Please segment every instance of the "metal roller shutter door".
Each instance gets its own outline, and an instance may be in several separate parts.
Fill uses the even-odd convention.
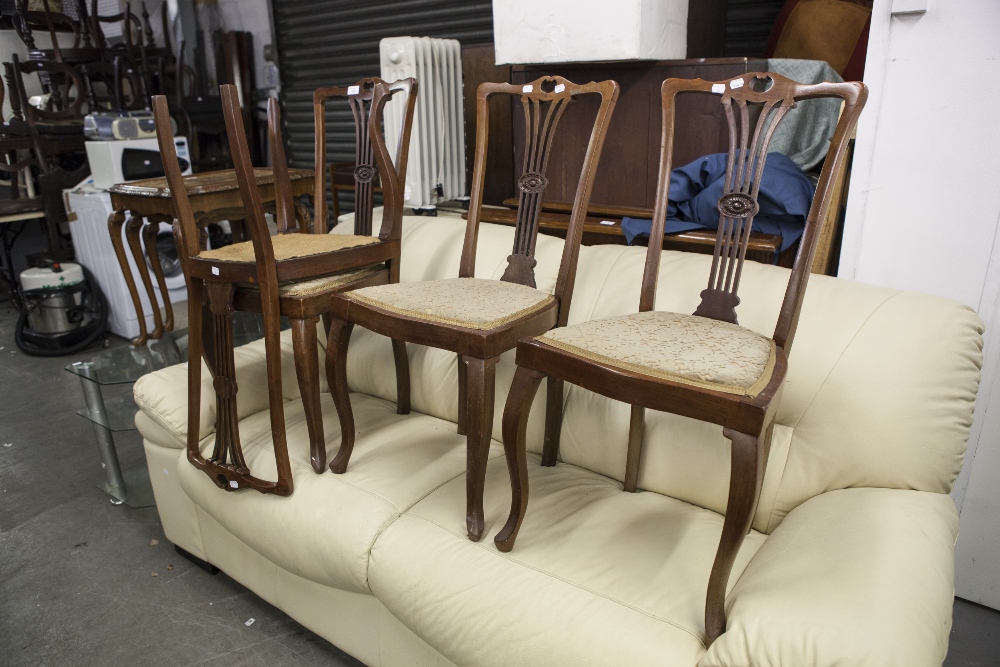
[[[289,161],[295,167],[312,168],[314,160],[314,140],[312,96],[314,88],[330,85],[346,85],[366,76],[379,74],[379,41],[385,37],[410,35],[457,39],[464,44],[493,43],[492,3],[488,0],[405,0],[401,1],[315,0],[272,0],[274,23],[282,85],[283,122]],[[328,162],[354,160],[354,122],[347,106],[331,106],[327,114]],[[345,200],[343,209],[351,210]]]

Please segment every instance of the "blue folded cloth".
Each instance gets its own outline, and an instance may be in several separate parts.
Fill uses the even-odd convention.
[[[791,159],[781,153],[771,152],[766,157],[758,198],[759,210],[753,221],[752,231],[782,236],[782,251],[790,247],[801,237],[814,193],[813,182]],[[674,233],[699,229],[717,230],[720,215],[716,205],[723,194],[727,156],[724,152],[701,157],[688,165],[673,170],[671,175],[668,208],[665,233]],[[649,236],[653,221],[624,217],[621,226],[629,245],[638,236]]]

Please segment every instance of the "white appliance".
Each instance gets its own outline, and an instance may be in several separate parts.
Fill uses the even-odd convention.
[[[108,220],[112,212],[110,196],[106,190],[96,188],[91,177],[63,193],[77,262],[87,267],[93,274],[109,303],[108,328],[114,333],[126,338],[135,338],[139,333],[138,319],[108,231]],[[142,280],[122,229],[122,241],[144,313],[147,331],[152,331],[154,324],[152,312]],[[176,314],[179,308],[186,308],[187,293],[185,280],[178,261],[173,272],[165,276],[169,296]],[[160,223],[159,240],[172,239],[171,225]],[[150,274],[159,307],[163,301],[154,277]],[[161,263],[166,252],[161,248]]]
[[[92,140],[85,142],[86,150],[95,188],[106,189],[115,184],[127,181],[159,177],[164,175],[157,137],[143,139],[127,140]],[[190,156],[186,137],[181,136],[173,138],[182,174],[188,175],[192,173]]]
[[[420,208],[465,196],[465,135],[463,108],[461,48],[457,40],[422,37],[395,37],[382,39],[380,43],[381,78],[389,82],[412,76],[418,81],[418,96],[411,134],[404,200],[407,207]],[[398,144],[404,100],[394,98],[385,108],[384,122],[389,152],[394,155]]]

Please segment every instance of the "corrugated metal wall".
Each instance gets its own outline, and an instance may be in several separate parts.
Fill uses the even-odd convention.
[[[351,84],[362,77],[379,74],[379,42],[384,37],[409,35],[459,39],[463,44],[493,43],[492,5],[490,0],[273,0],[273,13],[282,85],[285,131],[291,165],[312,168],[314,157],[314,137],[312,103],[312,91],[319,86]],[[354,160],[354,122],[346,104],[329,107],[328,112],[328,161]]]

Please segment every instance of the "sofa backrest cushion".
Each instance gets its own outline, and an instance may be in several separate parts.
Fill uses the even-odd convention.
[[[882,288],[824,276],[811,277],[791,355],[755,528],[769,533],[793,507],[822,492],[848,487],[885,487],[947,493],[959,473],[971,422],[982,357],[982,323],[971,309],[943,298]],[[647,410],[639,487],[724,513],[728,493],[729,445],[718,426]],[[623,479],[630,407],[567,384],[560,459],[619,480]],[[582,248],[569,323],[636,312],[646,248],[605,245]],[[456,277],[465,224],[455,218],[406,218],[403,226],[402,281]],[[453,353],[410,345],[412,409],[453,421],[457,420],[457,358]],[[786,269],[749,261],[743,270],[739,324],[770,337],[790,273]],[[395,381],[389,341],[356,326],[348,359],[350,389],[395,401]],[[661,265],[656,308],[692,313],[707,282],[711,256],[665,251]],[[500,278],[511,242],[512,228],[483,224],[480,233],[476,277]],[[552,291],[563,241],[540,235],[536,249],[538,289]],[[503,408],[515,368],[513,352],[504,354],[498,367],[493,437],[499,441]],[[528,432],[528,450],[541,452],[545,391],[540,390],[533,406]]]

